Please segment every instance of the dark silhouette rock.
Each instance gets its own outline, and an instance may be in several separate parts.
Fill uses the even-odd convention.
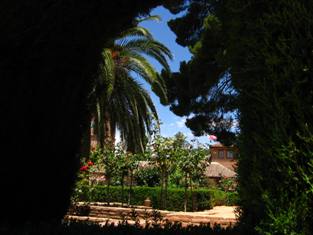
[[[0,41],[0,75],[1,81],[0,92],[1,124],[0,130],[1,140],[1,165],[0,176],[1,198],[1,221],[16,222],[60,219],[65,214],[69,204],[69,200],[79,165],[79,153],[82,133],[86,127],[88,115],[86,107],[86,102],[101,55],[101,51],[107,40],[115,36],[121,31],[131,26],[133,19],[140,14],[147,13],[152,8],[166,1],[160,0],[136,0],[132,1],[124,0],[106,1],[102,0],[88,1],[73,1],[43,0],[16,1],[2,0],[0,4],[0,26],[1,30]]]

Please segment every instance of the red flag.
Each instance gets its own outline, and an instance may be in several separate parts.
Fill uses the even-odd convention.
[[[208,135],[209,140],[215,140],[213,141],[217,140],[217,137],[215,135]]]

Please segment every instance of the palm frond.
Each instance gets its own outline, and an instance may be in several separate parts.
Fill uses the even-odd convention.
[[[152,66],[143,56],[134,54],[135,55],[129,56],[131,57],[126,57],[128,60],[126,65],[125,63],[125,67],[130,71],[134,72],[144,79],[147,82],[151,85],[157,80],[157,73]]]
[[[124,40],[120,46],[124,47],[126,51],[130,51],[134,53],[147,55],[148,56],[155,59],[157,61],[168,71],[170,71],[170,67],[167,61],[167,58],[171,60],[173,59],[173,57],[170,51],[167,47],[160,43],[154,40],[150,40],[144,39],[139,38],[139,39],[128,40]]]
[[[156,21],[158,22],[162,20],[162,18],[158,15],[151,15],[153,16],[149,16],[144,18],[138,19],[136,20],[137,24],[141,23],[142,22],[152,20],[152,21]]]
[[[115,40],[121,40],[130,37],[142,37],[146,38],[151,39],[153,38],[152,34],[145,28],[141,26],[138,26],[131,28],[121,33],[119,37]]]
[[[168,60],[174,58],[168,48],[154,39],[148,30],[141,26],[136,26],[122,33],[120,37],[116,40],[110,49],[104,49],[102,53],[103,60],[100,66],[100,74],[96,83],[93,96],[97,106],[98,120],[104,122],[103,114],[105,109],[106,116],[115,130],[116,126],[120,131],[121,137],[126,143],[129,148],[136,152],[143,151],[147,138],[151,130],[151,126],[154,120],[158,122],[158,117],[156,109],[148,92],[132,77],[134,72],[151,85],[153,90],[164,101],[166,97],[166,87],[164,81],[158,74],[146,57],[154,58],[165,70],[170,71]],[[137,23],[148,20],[160,20],[160,16],[151,16],[143,19],[139,19]],[[103,132],[98,134],[103,136]]]
[[[142,151],[143,149],[144,143],[146,136],[150,131],[150,127],[153,119],[157,119],[157,113],[153,103],[150,96],[146,90],[142,88],[140,84],[136,80],[129,76],[128,77],[118,78],[116,82],[116,91],[112,95],[112,116],[117,120],[116,122],[119,130],[120,130],[122,138],[126,143],[126,145],[134,146],[138,147],[137,151]]]
[[[105,92],[108,100],[114,88],[115,74],[115,63],[112,57],[111,50],[109,49],[104,49],[102,53],[103,62],[102,63],[100,67],[101,72],[102,72],[99,77],[100,77],[100,86],[102,85],[106,87],[106,91]]]

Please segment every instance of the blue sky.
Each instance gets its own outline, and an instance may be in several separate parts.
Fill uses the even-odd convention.
[[[142,22],[140,25],[146,28],[151,32],[155,39],[159,41],[168,47],[172,52],[174,56],[173,60],[169,62],[172,72],[179,71],[179,66],[181,61],[187,61],[191,58],[191,54],[187,48],[182,47],[175,42],[176,36],[170,29],[167,24],[168,21],[179,16],[180,15],[173,15],[166,9],[162,7],[158,7],[151,11],[151,15],[159,15],[163,19],[159,22],[154,21],[150,21]],[[168,137],[175,135],[178,131],[182,132],[186,135],[189,140],[195,138],[190,130],[184,125],[186,118],[177,116],[170,111],[168,106],[164,106],[159,102],[159,98],[151,92],[150,88],[145,85],[145,89],[149,90],[153,100],[158,112],[159,117],[162,123],[161,128],[161,135]],[[208,143],[208,137],[205,136],[201,137],[196,138],[202,143]],[[161,66],[155,61],[151,59],[150,61],[155,67],[159,71],[161,70]]]

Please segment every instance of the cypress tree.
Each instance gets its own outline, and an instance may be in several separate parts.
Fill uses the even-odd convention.
[[[187,34],[193,41],[176,40],[183,45],[188,45],[194,55],[190,62],[181,64],[180,73],[171,75],[173,81],[168,80],[171,108],[179,114],[184,115],[194,114],[191,120],[195,120],[191,128],[197,132],[204,133],[216,129],[216,118],[221,122],[228,116],[219,115],[225,111],[237,111],[240,128],[240,136],[239,140],[240,152],[238,168],[241,213],[239,217],[243,234],[311,234],[313,230],[311,226],[313,177],[312,151],[313,115],[313,75],[312,71],[313,43],[312,31],[313,23],[313,2],[285,0],[271,1],[237,0],[228,1],[206,1],[208,12],[202,17],[203,27],[195,20],[194,24],[199,30],[181,32],[181,20],[170,23],[171,28],[185,39]],[[233,91],[226,100],[225,93],[212,93],[218,98],[212,99],[210,93],[228,72]],[[196,85],[182,93],[187,84]]]

